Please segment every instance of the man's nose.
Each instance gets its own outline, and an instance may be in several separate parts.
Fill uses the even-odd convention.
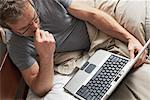
[[[33,22],[31,27],[32,27],[33,32],[35,32],[39,27],[39,23],[35,22]]]

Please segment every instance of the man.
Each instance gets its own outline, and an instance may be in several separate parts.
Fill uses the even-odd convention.
[[[54,61],[53,57],[55,52],[63,52],[81,50],[88,50],[90,46],[89,36],[88,36],[86,28],[84,21],[86,21],[90,23],[100,30],[115,38],[119,39],[124,42],[128,44],[128,49],[130,53],[130,58],[133,59],[135,55],[133,54],[140,51],[143,47],[141,43],[125,29],[120,25],[110,16],[106,13],[102,11],[91,7],[80,5],[85,3],[87,0],[0,0],[0,25],[10,30],[14,33],[8,45],[9,54],[12,60],[20,70],[23,77],[26,82],[33,92],[39,96],[43,96],[51,90],[53,85],[54,71],[53,69]],[[147,52],[145,51],[142,56],[137,62],[135,66],[140,66],[145,60]]]

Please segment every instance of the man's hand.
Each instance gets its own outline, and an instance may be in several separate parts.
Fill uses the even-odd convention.
[[[130,53],[130,57],[132,60],[135,56],[135,53],[138,53],[142,48],[143,47],[141,43],[130,33],[116,21],[113,17],[109,15],[105,12],[99,9],[91,7],[87,5],[82,5],[83,3],[81,2],[86,2],[89,0],[72,0],[72,2],[68,8],[67,8],[70,14],[82,20],[86,21],[90,23],[100,30],[107,34],[108,35],[118,39],[126,43],[128,43],[128,48]],[[135,66],[139,66],[144,63],[146,56],[147,52],[145,51],[135,65]]]
[[[54,60],[53,60],[55,49],[55,40],[53,36],[49,32],[37,29],[35,33],[34,39],[34,43],[37,53],[39,56],[39,62],[35,62],[33,65],[26,69],[22,71],[21,72],[24,78],[24,79],[28,85],[36,95],[41,96],[47,95],[45,94],[48,93],[51,89],[53,84],[54,70],[53,68],[54,64]]]
[[[39,54],[39,57],[50,57],[48,56],[53,55],[55,51],[55,46],[56,48],[55,44],[55,40],[52,34],[51,34],[47,31],[45,31],[37,29],[37,31],[35,33],[35,38],[34,36],[35,40],[34,38],[34,44],[38,54]]]
[[[134,37],[133,37],[129,39],[128,40],[128,49],[130,54],[130,58],[131,60],[135,58],[134,57],[137,55],[134,55],[140,52],[140,51],[143,47],[141,43]],[[146,57],[147,53],[147,51],[145,50],[140,57],[134,66],[134,68],[138,67],[145,62]]]

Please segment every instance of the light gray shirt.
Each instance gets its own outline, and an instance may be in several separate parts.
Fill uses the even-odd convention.
[[[53,34],[54,37],[56,41],[56,52],[62,52],[80,50],[88,50],[90,45],[89,37],[87,32],[85,23],[82,21],[74,17],[69,14],[66,8],[70,5],[71,1],[72,0],[33,0],[35,8],[36,8],[39,14],[40,18],[41,25],[41,29],[44,30],[48,31]],[[31,66],[36,61],[36,57],[37,55],[33,42],[33,38],[31,37],[24,37],[13,34],[10,41],[7,46],[9,51],[9,54],[12,60],[17,67],[21,70],[25,69]]]

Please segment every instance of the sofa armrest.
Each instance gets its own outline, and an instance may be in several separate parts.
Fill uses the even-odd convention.
[[[0,100],[14,99],[17,100],[25,100],[25,99],[27,95],[28,90],[28,86],[25,83],[22,77],[20,72],[12,62],[9,57],[7,50],[5,53],[5,57],[4,55],[2,63],[3,62],[2,64],[1,62],[0,78]]]

